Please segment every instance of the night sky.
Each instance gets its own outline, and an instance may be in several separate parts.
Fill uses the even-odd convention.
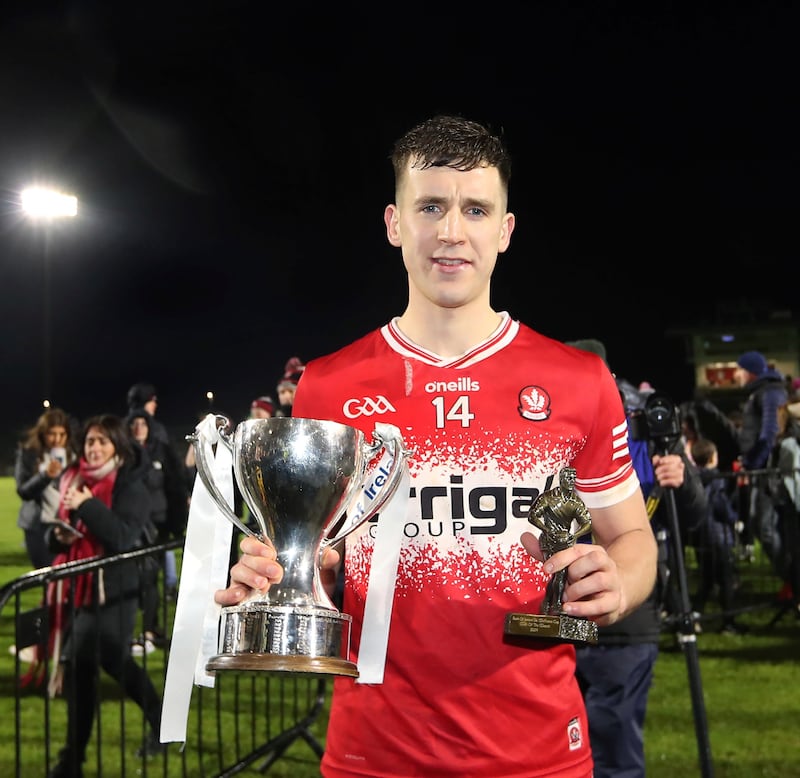
[[[0,401],[5,417],[0,437],[12,440],[39,415],[44,389],[44,266],[50,267],[50,400],[81,418],[100,411],[124,413],[127,387],[141,379],[157,385],[161,416],[171,429],[188,432],[208,407],[204,393],[214,391],[216,409],[241,419],[257,394],[272,394],[287,357],[308,359],[335,349],[403,311],[407,287],[400,254],[386,243],[381,213],[393,196],[389,151],[396,136],[435,112],[455,112],[483,121],[504,132],[514,160],[510,200],[518,226],[493,280],[493,306],[560,340],[594,336],[606,341],[613,370],[637,382],[645,378],[682,401],[692,389],[682,343],[664,332],[736,310],[762,319],[775,310],[797,310],[798,102],[797,16],[787,3],[685,4],[551,3],[385,7],[367,3],[335,8],[299,3],[286,10],[258,2],[144,3],[5,3],[0,14]],[[19,214],[18,191],[32,181],[54,183],[79,195],[79,218],[37,230]]]

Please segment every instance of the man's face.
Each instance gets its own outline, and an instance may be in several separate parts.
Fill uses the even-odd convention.
[[[737,365],[734,371],[733,377],[735,382],[737,386],[742,387],[746,385],[750,381],[751,375],[748,371],[741,367]]]
[[[478,300],[488,304],[490,280],[498,255],[507,249],[514,226],[514,215],[506,212],[506,197],[496,168],[481,167],[468,171],[459,171],[445,167],[436,167],[423,170],[409,167],[398,191],[398,203],[387,206],[384,217],[389,243],[402,249],[404,263],[409,276],[410,303],[427,301],[439,307],[457,308]]]
[[[157,399],[153,398],[145,403],[143,407],[151,416],[155,416],[157,409]]]
[[[285,386],[278,389],[278,400],[280,405],[292,405],[295,395],[296,387],[292,386]]]

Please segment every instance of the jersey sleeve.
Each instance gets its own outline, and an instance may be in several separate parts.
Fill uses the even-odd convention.
[[[634,470],[628,444],[628,426],[619,390],[614,377],[601,358],[591,354],[586,354],[592,363],[593,377],[592,384],[594,391],[585,393],[586,401],[595,403],[592,428],[587,438],[586,444],[576,457],[574,464],[578,474],[576,490],[589,508],[605,508],[624,500],[640,488],[639,480]]]

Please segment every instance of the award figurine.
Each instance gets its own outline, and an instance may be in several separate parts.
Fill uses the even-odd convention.
[[[541,531],[539,538],[540,547],[546,559],[559,551],[572,547],[580,536],[591,530],[591,516],[587,507],[575,492],[576,470],[566,466],[560,471],[559,478],[560,485],[539,495],[531,509],[528,520]],[[586,618],[570,616],[563,612],[562,601],[567,579],[567,567],[554,573],[548,583],[540,614],[509,613],[506,617],[504,634],[576,642],[597,643],[598,635],[596,623]],[[573,532],[573,522],[577,525]]]

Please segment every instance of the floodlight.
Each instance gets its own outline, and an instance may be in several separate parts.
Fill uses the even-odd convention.
[[[53,219],[76,216],[78,205],[77,197],[41,187],[29,187],[21,192],[21,203],[24,212],[34,219]]]

